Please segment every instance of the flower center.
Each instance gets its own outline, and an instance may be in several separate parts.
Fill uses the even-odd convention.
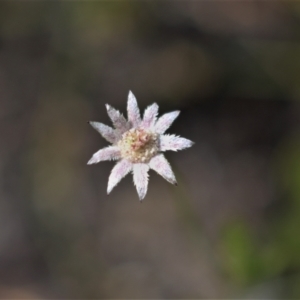
[[[158,135],[148,131],[141,129],[137,129],[133,128],[123,134],[122,139],[118,143],[121,153],[122,157],[134,163],[144,163],[149,161],[158,151],[158,145],[157,141],[158,139]]]

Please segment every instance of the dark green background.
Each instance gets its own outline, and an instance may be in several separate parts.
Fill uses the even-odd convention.
[[[300,297],[300,105],[300,5],[296,1],[123,1],[0,1],[0,297],[4,299],[120,298],[236,298],[283,299]],[[195,141],[195,145],[186,151],[166,154],[174,169],[179,184],[176,188],[151,171],[148,195],[140,205],[130,176],[121,182],[108,198],[106,194],[107,179],[113,162],[105,162],[91,166],[85,165],[93,153],[108,144],[85,122],[91,120],[111,124],[104,108],[107,102],[125,113],[128,90],[135,94],[142,110],[151,103],[158,102],[161,113],[179,109],[181,114],[169,131]]]

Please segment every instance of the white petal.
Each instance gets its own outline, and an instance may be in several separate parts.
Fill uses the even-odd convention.
[[[106,103],[107,112],[109,116],[113,123],[114,127],[120,131],[120,133],[123,133],[127,131],[130,127],[124,116],[117,110],[115,109],[111,106],[107,104]]]
[[[158,108],[159,108],[157,104],[155,103],[153,103],[153,104],[147,107],[144,113],[144,115],[142,123],[142,127],[143,127],[146,129],[151,128],[154,124],[156,122],[156,118],[158,113]]]
[[[117,146],[110,146],[105,148],[104,148],[93,154],[92,158],[89,160],[87,164],[92,164],[97,163],[101,161],[112,160],[119,159],[120,157],[120,152]]]
[[[107,190],[107,194],[109,194],[112,190],[121,180],[123,178],[132,170],[132,163],[126,160],[121,160],[113,168],[109,177]]]
[[[137,191],[140,201],[142,201],[145,196],[147,192],[148,182],[148,174],[149,166],[145,164],[134,164],[133,167],[133,177],[134,183],[136,187]]]
[[[169,135],[167,134],[165,135],[161,135],[160,138],[160,151],[165,151],[169,150],[174,151],[183,150],[183,149],[191,147],[194,143],[191,141],[187,139],[173,135]]]
[[[140,113],[136,98],[135,97],[131,91],[129,91],[127,107],[128,117],[128,121],[131,122],[134,127],[136,127],[140,124],[141,120]]]
[[[174,174],[172,170],[170,165],[166,159],[163,154],[156,155],[158,156],[153,157],[149,163],[150,168],[157,172],[160,175],[168,181],[173,184],[176,184],[176,179]]]
[[[174,112],[167,113],[160,117],[156,123],[155,126],[155,131],[158,133],[162,134],[171,126],[173,122],[178,116],[180,112],[181,111],[172,111]]]
[[[118,133],[112,128],[106,125],[99,122],[92,122],[92,121],[88,123],[103,136],[102,137],[106,139],[108,142],[113,143],[117,142],[119,139]]]

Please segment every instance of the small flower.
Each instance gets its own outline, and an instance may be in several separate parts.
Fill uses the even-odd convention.
[[[111,172],[108,182],[107,193],[109,194],[112,190],[129,172],[133,172],[133,178],[140,201],[146,196],[148,184],[148,172],[151,168],[172,184],[177,184],[174,174],[167,160],[161,152],[169,150],[176,151],[184,149],[192,146],[193,142],[187,139],[174,135],[164,134],[178,116],[180,112],[176,111],[164,114],[157,121],[158,105],[155,103],[151,105],[145,110],[143,118],[141,118],[136,98],[130,90],[128,97],[127,109],[128,117],[127,121],[123,115],[108,104],[106,106],[108,114],[115,128],[115,129],[98,122],[88,122],[112,145],[97,151],[87,163],[92,164],[108,160],[118,160]]]

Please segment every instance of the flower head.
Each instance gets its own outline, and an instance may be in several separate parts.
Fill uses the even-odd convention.
[[[192,146],[193,142],[187,139],[174,135],[164,134],[178,116],[180,111],[167,113],[157,119],[158,109],[158,105],[155,103],[151,105],[145,110],[143,118],[141,118],[140,113],[136,99],[132,92],[129,91],[127,107],[128,120],[126,120],[122,114],[107,104],[106,106],[108,114],[115,128],[115,129],[98,122],[89,122],[111,145],[96,152],[88,162],[88,164],[92,164],[107,160],[118,160],[109,177],[107,191],[108,194],[129,172],[133,172],[133,178],[138,194],[140,200],[143,200],[146,194],[148,185],[148,172],[151,168],[172,184],[176,184],[175,176],[168,162],[162,153],[167,150],[176,151],[184,149]]]

